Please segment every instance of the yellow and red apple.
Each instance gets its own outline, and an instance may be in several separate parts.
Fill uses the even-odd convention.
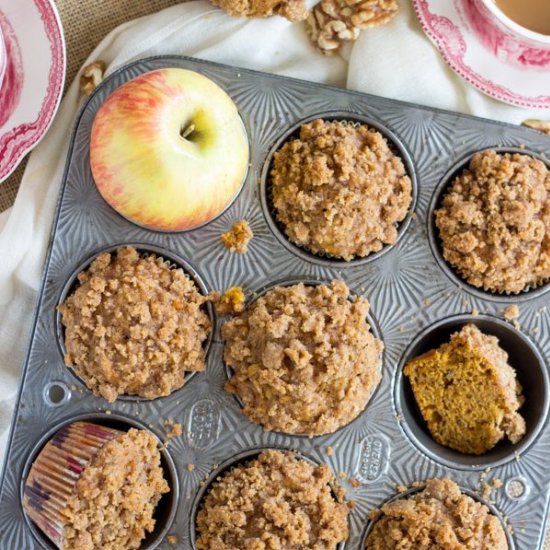
[[[151,229],[165,231],[182,231],[197,227],[215,218],[229,205],[239,190],[247,172],[249,153],[247,136],[236,107],[229,95],[210,79],[194,71],[175,68],[168,68],[148,72],[122,85],[109,96],[97,112],[92,128],[90,146],[90,159],[93,178],[100,193],[107,203],[123,216],[133,222]]]

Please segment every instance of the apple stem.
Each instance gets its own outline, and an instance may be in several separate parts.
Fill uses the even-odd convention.
[[[190,124],[190,125],[183,129],[181,133],[182,138],[186,139],[190,134],[194,132],[195,128],[195,126],[194,124]]]

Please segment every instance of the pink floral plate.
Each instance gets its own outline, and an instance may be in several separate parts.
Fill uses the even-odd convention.
[[[534,49],[529,52],[522,51],[522,56],[514,55],[518,44],[508,37],[483,36],[489,32],[489,26],[485,24],[481,25],[477,13],[472,12],[476,3],[471,0],[412,0],[417,16],[424,31],[440,51],[447,63],[459,76],[484,93],[496,99],[513,105],[530,108],[550,109],[550,67],[548,63],[548,53],[540,52],[543,57],[539,60]]]
[[[37,144],[49,128],[60,102],[64,84],[66,64],[65,44],[60,20],[53,0],[0,0],[0,72],[3,76],[0,86],[0,182],[6,179],[14,170],[27,152]]]

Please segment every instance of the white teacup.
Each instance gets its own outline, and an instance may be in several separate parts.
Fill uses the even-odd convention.
[[[466,14],[473,29],[483,44],[488,48],[500,59],[508,63],[528,69],[546,71],[550,70],[550,36],[541,34],[521,26],[506,15],[501,11],[494,0],[462,0]]]

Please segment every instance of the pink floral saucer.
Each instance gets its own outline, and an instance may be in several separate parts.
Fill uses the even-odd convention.
[[[484,38],[480,30],[480,19],[472,13],[472,0],[412,0],[417,16],[424,31],[440,51],[447,63],[456,73],[482,92],[496,99],[513,105],[530,108],[550,109],[550,67],[546,66],[547,58],[538,59],[532,50],[529,57],[513,55],[516,44],[512,42],[498,42],[498,52],[495,46],[494,33]],[[489,27],[483,25],[484,31]]]
[[[0,0],[0,39],[3,43],[0,64],[4,65],[3,78],[0,84],[0,182],[6,179],[17,166],[26,153],[32,149],[46,133],[56,113],[63,91],[66,63],[65,46],[61,24],[53,0]]]

